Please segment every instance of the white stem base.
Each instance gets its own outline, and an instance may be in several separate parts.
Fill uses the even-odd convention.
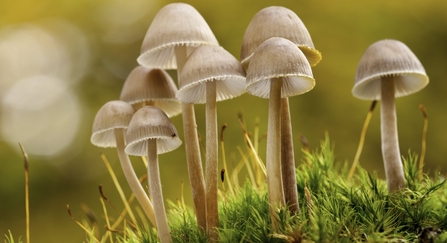
[[[399,147],[395,103],[395,90],[394,81],[395,77],[382,77],[381,84],[381,128],[382,150],[387,184],[389,192],[395,191],[405,187],[405,179]]]
[[[157,144],[156,139],[148,139],[148,173],[149,187],[152,195],[157,227],[158,232],[161,243],[171,243],[172,239],[170,234],[170,230],[168,225],[161,186],[161,182],[158,163]]]

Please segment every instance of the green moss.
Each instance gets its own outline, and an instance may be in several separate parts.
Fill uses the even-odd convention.
[[[447,189],[444,181],[439,176],[432,179],[425,175],[422,180],[418,180],[417,156],[411,153],[404,160],[408,188],[392,194],[387,193],[386,182],[361,168],[353,181],[348,182],[345,167],[335,168],[334,153],[328,137],[321,144],[320,149],[311,153],[305,153],[304,162],[297,169],[297,186],[299,191],[301,212],[297,215],[290,215],[286,209],[278,210],[279,232],[272,232],[267,192],[253,186],[248,179],[242,188],[237,188],[234,195],[223,195],[219,207],[220,226],[219,230],[220,242],[385,242],[447,242]],[[174,242],[206,242],[206,237],[198,230],[193,213],[180,204],[176,205],[171,203],[170,222]],[[156,242],[155,238],[144,242]],[[135,242],[130,239],[122,242]]]

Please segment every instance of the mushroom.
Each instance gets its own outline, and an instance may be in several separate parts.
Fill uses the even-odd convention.
[[[180,102],[175,97],[177,90],[177,88],[174,82],[168,73],[165,70],[148,68],[141,66],[136,66],[130,73],[126,79],[122,88],[120,96],[120,99],[129,103],[137,110],[148,105],[157,107],[163,110],[170,118],[181,113],[181,109]]]
[[[214,242],[217,241],[217,232],[216,228],[219,226],[218,213],[218,151],[217,120],[216,101],[220,101],[232,98],[245,93],[245,72],[239,61],[228,52],[219,46],[201,46],[191,53],[186,62],[179,78],[179,90],[176,96],[182,103],[206,103],[206,200],[207,230],[210,236],[210,241]]]
[[[307,29],[299,17],[292,10],[279,6],[270,6],[259,11],[251,20],[244,34],[241,52],[241,62],[244,67],[247,68],[255,50],[266,40],[272,37],[281,37],[289,40],[296,44],[304,54],[312,67],[316,65],[321,61],[321,53],[317,50],[315,48],[310,35]]]
[[[172,242],[164,205],[161,184],[158,162],[158,154],[165,153],[175,149],[181,145],[182,141],[178,138],[176,129],[166,114],[159,108],[151,106],[147,106],[138,110],[131,119],[126,135],[128,143],[125,149],[126,154],[137,156],[148,156],[148,174],[149,186],[153,200],[157,229],[161,243]]]
[[[424,68],[418,59],[410,49],[403,43],[396,40],[387,39],[378,41],[369,46],[363,54],[359,62],[356,73],[354,86],[352,92],[355,97],[366,100],[381,100],[381,129],[382,151],[388,190],[391,192],[405,187],[405,179],[399,147],[398,138],[397,122],[395,106],[395,98],[408,95],[416,92],[422,89],[428,84],[429,80]]]
[[[96,115],[93,123],[91,139],[92,144],[99,147],[116,147],[123,172],[130,187],[135,196],[153,225],[155,226],[156,224],[153,206],[147,194],[140,183],[129,159],[124,150],[126,145],[125,134],[130,121],[135,112],[131,105],[123,101],[109,101],[100,108]]]
[[[159,10],[149,28],[143,42],[140,55],[137,60],[140,65],[148,67],[154,67],[164,69],[176,69],[178,78],[188,55],[197,47],[203,45],[218,45],[217,40],[206,22],[196,9],[189,4],[181,3],[173,3],[165,6]],[[184,135],[189,177],[197,220],[200,228],[206,229],[205,191],[198,136],[193,104],[182,103],[182,114]]]
[[[312,66],[317,65],[321,59],[321,53],[315,48],[310,35],[307,29],[299,17],[292,11],[284,7],[276,6],[270,6],[259,11],[251,20],[245,32],[242,45],[241,54],[241,61],[244,67],[248,66],[255,50],[266,40],[272,37],[281,37],[289,40],[296,44],[304,54]],[[297,214],[299,211],[298,192],[297,191],[293,139],[289,102],[288,98],[281,98],[281,168],[284,190],[285,200],[292,214]]]
[[[277,230],[276,214],[275,210],[285,204],[284,199],[280,167],[281,135],[281,125],[280,121],[281,105],[281,98],[302,94],[311,90],[315,85],[311,68],[307,60],[302,51],[292,42],[286,39],[278,37],[273,37],[262,43],[254,53],[247,70],[246,83],[247,81],[246,90],[251,94],[263,98],[269,98],[268,125],[266,158],[267,180],[268,192],[273,228]]]

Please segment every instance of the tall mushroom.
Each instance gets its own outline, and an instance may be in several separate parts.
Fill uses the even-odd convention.
[[[124,150],[126,145],[125,134],[130,121],[135,112],[131,105],[123,101],[109,101],[100,108],[95,117],[92,129],[91,143],[100,147],[116,147],[123,172],[130,187],[141,206],[153,225],[156,226],[154,211],[153,206],[146,192],[141,185],[129,159]]]
[[[355,97],[366,100],[381,100],[381,127],[382,153],[384,164],[388,190],[391,192],[405,187],[405,180],[399,147],[398,138],[397,122],[395,106],[395,97],[405,96],[416,92],[422,89],[428,84],[429,80],[424,68],[413,52],[402,42],[395,40],[387,39],[378,41],[369,46],[363,54],[359,62],[355,78],[355,82],[352,92]]]
[[[157,228],[160,239],[162,243],[172,242],[164,205],[161,184],[158,162],[158,154],[165,153],[175,149],[181,145],[181,140],[178,138],[176,129],[169,119],[165,112],[156,107],[151,106],[147,106],[138,110],[131,119],[126,135],[128,143],[125,150],[127,154],[138,156],[148,156],[148,174],[149,186],[153,200]]]
[[[181,113],[181,106],[179,101],[175,97],[177,90],[177,88],[174,82],[168,73],[165,70],[148,68],[141,66],[136,66],[130,73],[126,79],[122,88],[120,96],[120,99],[129,103],[137,110],[148,105],[157,107],[161,109],[170,117],[176,116]]]
[[[165,6],[159,10],[149,28],[143,42],[140,55],[137,60],[140,65],[148,67],[154,67],[164,69],[177,69],[177,76],[180,76],[181,71],[188,55],[196,48],[203,45],[218,45],[217,40],[206,22],[196,9],[190,5],[183,3],[173,3]],[[189,177],[197,220],[200,228],[206,229],[205,192],[204,181],[199,148],[198,136],[193,105],[182,103],[182,113],[185,145],[187,157],[188,169]]]
[[[218,154],[217,119],[216,102],[232,98],[245,93],[245,72],[239,61],[228,52],[221,47],[217,46],[203,46],[198,48],[189,56],[181,73],[179,79],[179,90],[176,97],[183,103],[206,103],[206,202],[207,224],[207,230],[210,236],[210,242],[216,242],[218,237],[216,228],[219,226],[218,213]]]
[[[284,199],[280,167],[281,135],[281,125],[280,121],[281,103],[281,98],[302,94],[309,91],[315,86],[315,82],[310,65],[303,53],[294,43],[286,39],[278,37],[273,37],[262,43],[254,53],[247,70],[246,83],[247,81],[246,89],[251,94],[263,98],[269,98],[268,126],[266,159],[267,179],[268,192],[273,228],[277,231],[276,213],[276,209],[284,205]]]
[[[304,54],[312,67],[316,65],[321,61],[321,53],[315,48],[310,35],[304,24],[298,16],[292,11],[284,7],[276,6],[270,6],[259,11],[251,20],[245,32],[242,44],[241,55],[242,64],[247,68],[255,50],[266,40],[272,37],[281,37],[289,40],[296,44]],[[299,212],[298,193],[297,191],[293,139],[289,103],[288,98],[281,98],[281,169],[283,181],[285,200],[291,212],[295,214]]]

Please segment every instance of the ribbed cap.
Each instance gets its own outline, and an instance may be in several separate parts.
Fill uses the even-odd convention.
[[[270,88],[270,80],[273,78],[283,78],[283,82],[281,90],[281,97],[283,98],[298,95],[310,91],[315,86],[315,82],[310,65],[301,50],[292,42],[286,39],[277,37],[273,37],[261,44],[254,54],[248,67],[246,79],[247,83],[246,88],[250,94],[263,98],[269,98]]]
[[[201,46],[194,51],[188,58],[179,78],[179,90],[176,96],[181,102],[188,103],[206,103],[206,82],[216,82],[216,101],[220,101],[236,97],[246,92],[245,87],[245,72],[242,66],[238,60],[228,52],[219,46]]]
[[[177,67],[174,51],[174,46],[187,46],[187,51],[189,55],[196,47],[203,45],[218,45],[218,42],[210,28],[206,22],[197,10],[189,4],[181,3],[173,3],[165,6],[157,13],[146,34],[141,49],[141,54],[137,60],[140,65],[148,67],[164,69],[176,69]]]
[[[109,101],[100,108],[97,113],[93,122],[91,139],[91,143],[96,146],[101,147],[116,147],[116,142],[114,133],[114,129],[120,128],[126,130],[135,111],[132,106],[128,103],[123,101]]]
[[[120,99],[136,106],[145,102],[151,102],[151,105],[162,109],[170,118],[181,113],[181,106],[175,95],[177,91],[177,87],[172,79],[166,71],[159,69],[152,69],[141,66],[138,66],[131,71],[126,80],[121,91]]]
[[[422,89],[428,84],[429,80],[424,68],[413,52],[401,41],[387,39],[378,41],[367,48],[360,59],[356,73],[354,86],[352,90],[353,95],[359,99],[372,100],[380,100],[381,96],[380,81],[382,76],[399,76],[395,80],[395,97],[405,96],[416,92]]]
[[[168,152],[175,149],[181,145],[182,143],[178,136],[177,130],[176,129],[166,114],[159,108],[151,106],[147,106],[140,109],[135,113],[130,122],[126,135],[127,144],[125,151],[128,155],[142,156],[146,156],[148,151],[148,145],[147,141],[150,139],[157,139],[157,153],[160,154]]]
[[[241,53],[241,61],[244,67],[247,67],[254,52],[263,42],[272,37],[281,37],[290,40],[298,46],[304,54],[312,66],[318,65],[322,58],[321,53],[317,50],[315,48],[310,35],[307,29],[299,17],[292,11],[284,7],[276,6],[271,6],[261,10],[253,17],[246,30],[243,39]]]

